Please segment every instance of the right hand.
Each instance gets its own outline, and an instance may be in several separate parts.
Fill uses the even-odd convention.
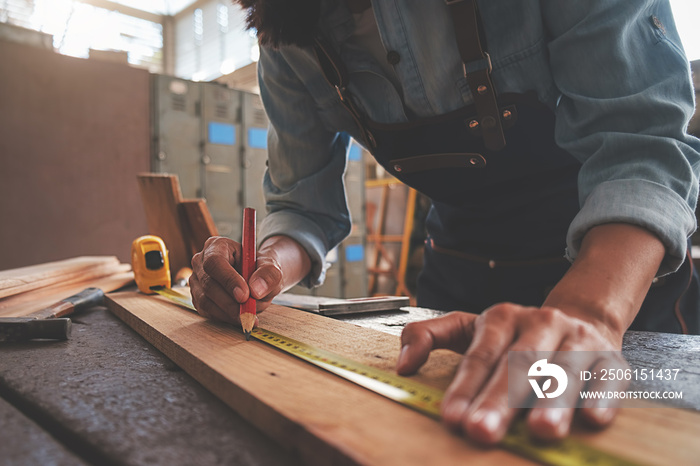
[[[239,320],[240,304],[245,302],[250,295],[257,300],[257,313],[268,307],[272,299],[283,290],[283,276],[281,266],[274,248],[262,248],[258,254],[255,269],[248,284],[240,274],[242,253],[242,247],[240,243],[224,237],[211,237],[206,242],[202,251],[194,255],[192,261],[193,272],[190,277],[189,282],[193,303],[198,313],[205,317],[237,324]]]

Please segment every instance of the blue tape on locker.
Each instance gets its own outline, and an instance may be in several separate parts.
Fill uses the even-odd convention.
[[[364,259],[364,245],[345,245],[345,257],[348,262],[352,262],[361,261]]]
[[[208,122],[208,142],[214,144],[229,145],[234,146],[236,138],[236,130],[234,125],[217,122]]]
[[[267,137],[268,131],[264,128],[248,128],[248,145],[252,148],[267,149]]]

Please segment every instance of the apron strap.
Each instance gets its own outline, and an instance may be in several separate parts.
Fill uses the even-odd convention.
[[[313,49],[326,81],[336,90],[341,102],[351,115],[356,123],[365,143],[365,145],[370,151],[376,147],[376,141],[364,122],[364,119],[361,113],[354,104],[347,89],[348,81],[348,72],[343,62],[335,50],[325,37],[318,35],[314,40]]]
[[[476,0],[444,0],[451,11],[458,48],[463,64],[466,79],[473,97],[485,145],[488,149],[496,151],[505,147],[506,143],[501,122],[501,117],[491,76],[492,66],[489,54],[483,50],[480,32],[480,20]]]
[[[502,150],[506,144],[500,111],[491,77],[492,67],[490,57],[482,48],[480,32],[480,21],[475,0],[445,0],[451,12],[458,47],[463,64],[465,76],[474,100],[479,127],[487,149],[494,151]],[[376,146],[376,141],[365,123],[364,117],[354,104],[347,89],[348,83],[348,72],[341,58],[324,36],[319,35],[314,39],[313,50],[325,78],[336,91],[342,103],[355,121],[367,147],[371,152]]]

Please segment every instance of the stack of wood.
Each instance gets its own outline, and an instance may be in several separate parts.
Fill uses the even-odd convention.
[[[41,309],[90,287],[97,287],[106,292],[113,291],[133,283],[133,275],[130,264],[122,264],[116,256],[84,256],[36,265],[0,271],[0,317],[21,317]]]

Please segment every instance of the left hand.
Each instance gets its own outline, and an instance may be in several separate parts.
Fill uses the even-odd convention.
[[[605,328],[569,315],[554,307],[527,307],[509,303],[499,303],[478,315],[462,312],[454,312],[440,318],[408,324],[401,335],[402,348],[397,367],[398,374],[407,375],[415,373],[427,360],[432,349],[447,348],[464,355],[455,377],[446,391],[442,406],[443,421],[450,427],[481,443],[494,444],[503,438],[519,409],[508,407],[508,351],[620,351],[621,335],[615,335]],[[575,407],[541,408],[535,407],[529,413],[527,421],[530,432],[543,439],[559,439],[567,436],[572,422]],[[604,427],[612,422],[617,408],[588,406],[580,410],[583,417],[595,426]],[[576,373],[569,375],[569,385],[583,384]],[[532,393],[530,385],[523,379],[523,389]],[[574,367],[563,367],[573,373]]]

